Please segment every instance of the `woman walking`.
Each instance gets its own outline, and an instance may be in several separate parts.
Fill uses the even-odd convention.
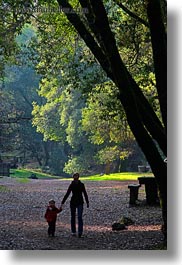
[[[73,173],[73,180],[69,186],[67,191],[62,201],[61,207],[62,207],[72,191],[72,195],[70,203],[71,217],[71,229],[72,235],[76,235],[76,211],[77,209],[78,219],[78,236],[79,238],[82,237],[83,229],[83,217],[82,219],[83,211],[83,203],[84,205],[83,194],[87,205],[87,208],[89,208],[89,203],[88,196],[86,191],[85,186],[79,179],[79,173],[75,173],[74,175]]]

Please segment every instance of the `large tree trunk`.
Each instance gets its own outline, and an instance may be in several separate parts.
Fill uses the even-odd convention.
[[[141,121],[138,115],[135,113],[133,113],[137,110],[131,111],[131,109],[127,108],[127,103],[123,102],[121,98],[121,101],[126,112],[128,122],[133,133],[147,160],[150,165],[156,179],[159,191],[162,210],[163,224],[163,232],[166,240],[167,236],[167,166],[166,164],[161,157],[161,156],[153,140],[146,130]]]
[[[155,71],[156,81],[156,85],[159,98],[160,107],[165,128],[167,128],[167,38],[165,29],[163,21],[160,3],[160,0],[148,0],[147,7],[147,11],[151,35],[151,39],[153,51],[153,55]]]
[[[166,132],[167,132],[167,38],[165,29],[163,21],[161,9],[160,0],[147,0],[147,12],[149,23],[153,53],[156,80],[156,84],[159,100],[162,117]],[[161,179],[158,180],[160,187],[160,192],[163,214],[163,219],[164,223],[163,226],[163,230],[166,240],[167,238],[167,169],[164,172],[162,170],[160,177]],[[166,163],[166,168],[168,167]],[[160,168],[160,163],[159,166]]]

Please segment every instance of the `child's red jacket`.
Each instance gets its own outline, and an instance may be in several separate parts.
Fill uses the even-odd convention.
[[[48,222],[52,222],[56,221],[57,217],[57,214],[63,210],[61,209],[59,209],[56,207],[53,208],[48,206],[46,211],[45,216],[44,216],[47,221]]]

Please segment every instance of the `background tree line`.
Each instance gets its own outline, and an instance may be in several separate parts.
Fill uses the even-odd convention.
[[[48,73],[50,69],[43,68],[46,74],[42,70],[42,62],[38,56],[37,45],[38,37],[36,33],[35,28],[26,23],[21,33],[16,38],[17,45],[19,46],[19,50],[16,54],[16,64],[6,63],[2,80],[1,99],[1,118],[1,154],[2,158],[7,155],[12,157],[17,155],[22,157],[20,165],[25,166],[39,167],[44,171],[57,175],[70,174],[74,171],[82,172],[86,174],[106,172],[106,173],[123,171],[127,170],[136,171],[139,163],[146,162],[134,139],[128,127],[124,113],[124,111],[121,116],[117,108],[117,100],[113,94],[112,89],[113,84],[107,79],[90,54],[89,62],[83,60],[84,52],[88,52],[82,41],[77,41],[74,52],[73,57],[69,56],[65,61],[63,66],[64,72],[63,76],[59,81],[60,68],[57,68],[58,72],[54,74],[50,73],[48,79]],[[41,57],[43,52],[46,57],[44,46],[39,44]],[[38,66],[32,58],[36,58],[39,62]],[[33,125],[37,127],[38,134],[36,128],[32,127],[32,113],[33,115]],[[86,92],[89,86],[92,92]],[[124,123],[122,129],[120,123]],[[80,94],[83,89],[84,94]],[[54,56],[50,57],[54,60]],[[50,89],[52,93],[48,93]]]

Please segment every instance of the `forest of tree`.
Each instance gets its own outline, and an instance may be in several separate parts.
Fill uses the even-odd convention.
[[[165,232],[167,228],[167,166],[164,160],[167,155],[166,136],[167,116],[167,86],[166,69],[167,59],[166,36],[166,0],[126,1],[112,0],[84,1],[80,0],[34,1],[1,1],[0,14],[0,68],[1,72],[0,91],[1,98],[0,113],[0,141],[1,155],[18,151],[22,157],[22,164],[32,161],[36,161],[39,167],[54,174],[70,174],[75,171],[86,174],[102,172],[108,173],[128,170],[136,171],[139,164],[149,164],[158,184],[162,206]]]

